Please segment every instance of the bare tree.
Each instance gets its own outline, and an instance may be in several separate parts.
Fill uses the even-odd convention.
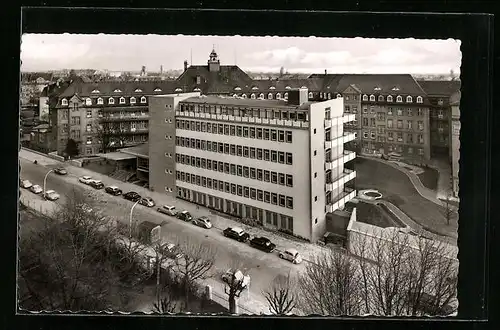
[[[108,152],[116,147],[123,147],[125,142],[125,135],[121,131],[117,122],[109,122],[108,118],[111,118],[109,113],[105,112],[100,120],[94,122],[93,127],[93,131],[100,145],[100,148],[104,154]]]
[[[211,245],[204,242],[197,242],[188,237],[178,243],[177,247],[181,253],[178,257],[174,259],[173,266],[173,270],[179,274],[182,282],[181,284],[185,291],[186,307],[187,311],[189,308],[189,297],[194,287],[195,281],[206,279],[212,276],[211,271],[214,265],[217,253],[217,250]]]
[[[296,289],[289,272],[286,276],[281,274],[276,277],[271,284],[269,290],[262,292],[267,301],[270,309],[273,314],[281,315],[285,315],[291,313],[295,309],[297,302],[297,295],[295,289]]]
[[[314,258],[313,262],[308,264],[304,273],[300,275],[298,280],[300,308],[307,314],[336,315],[355,315],[359,313],[361,302],[359,273],[355,262],[346,252],[330,250],[330,251]]]
[[[456,211],[452,204],[450,203],[451,201],[451,197],[449,193],[448,193],[445,199],[442,203],[443,203],[444,211],[443,211],[446,221],[447,225],[449,226],[451,222],[451,220],[454,220]]]
[[[244,263],[235,255],[233,255],[230,260],[228,267],[233,273],[230,277],[225,280],[225,287],[224,291],[228,296],[229,308],[230,314],[237,314],[237,300],[246,287],[244,282],[245,280],[244,276],[247,276],[242,273],[243,276],[239,277],[235,276],[237,271],[242,272],[246,268]]]
[[[160,314],[164,314],[175,313],[177,309],[177,304],[174,300],[170,295],[166,294],[161,298],[157,298],[157,303],[156,301],[153,305],[153,312]]]

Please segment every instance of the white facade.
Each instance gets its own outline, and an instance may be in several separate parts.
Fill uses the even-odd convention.
[[[256,113],[270,111],[274,114],[284,112],[295,113],[294,119],[269,117],[231,115],[221,112],[218,100],[212,96],[202,102],[203,97],[183,98],[186,103],[192,102],[217,109],[216,113],[181,110],[177,102],[165,101],[155,109],[150,106],[150,134],[159,138],[149,140],[150,154],[155,153],[159,157],[150,157],[150,183],[153,187],[161,176],[173,176],[177,188],[173,192],[178,197],[245,218],[254,218],[266,227],[284,230],[300,237],[315,241],[322,237],[326,230],[325,214],[340,208],[355,194],[344,194],[344,184],[355,177],[355,172],[346,174],[343,163],[354,158],[354,153],[344,154],[343,143],[348,142],[343,132],[343,122],[355,119],[343,114],[343,98],[316,103],[297,105],[278,103],[274,109],[269,101],[249,100],[249,105],[244,105],[242,100],[235,101],[235,108],[240,106]],[[159,152],[155,139],[160,144],[161,138],[168,130],[175,141],[175,166],[167,166],[168,161],[161,161],[163,150]],[[155,115],[165,110],[169,103],[175,110],[176,132],[167,129],[168,124]],[[212,150],[209,144],[224,148],[223,152]],[[225,186],[222,190],[213,187],[214,181]],[[232,108],[231,101],[226,99],[222,103]],[[266,133],[275,134],[275,138],[265,138]],[[259,133],[245,136],[241,131]],[[217,128],[217,132],[208,131],[207,127]],[[245,153],[250,151],[250,155],[242,156],[241,149]],[[218,163],[218,170],[213,170],[214,163]],[[329,130],[326,142],[324,133]],[[162,145],[172,144],[163,140]],[[253,175],[241,174],[250,171]],[[162,132],[151,132],[159,128]],[[300,121],[298,113],[304,116]],[[265,154],[272,156],[266,160]],[[225,166],[220,172],[220,164]],[[273,156],[279,158],[272,161]],[[283,141],[282,136],[288,137]]]

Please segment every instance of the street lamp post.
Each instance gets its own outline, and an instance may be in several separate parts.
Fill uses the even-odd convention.
[[[46,194],[45,196],[46,185],[46,181],[49,174],[54,171],[54,169],[50,169],[52,170],[49,170],[46,174],[44,178],[43,185],[43,196],[45,199]]]
[[[129,238],[133,237],[132,236],[132,225],[133,211],[137,204],[138,204],[140,200],[139,200],[135,202],[130,211],[129,226]]]

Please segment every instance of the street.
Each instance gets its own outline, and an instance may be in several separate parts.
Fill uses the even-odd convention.
[[[206,242],[216,247],[218,252],[215,266],[217,273],[216,277],[210,282],[222,285],[219,273],[224,271],[230,266],[231,262],[235,258],[244,265],[243,271],[250,275],[252,282],[249,295],[250,299],[265,305],[265,299],[262,295],[262,290],[267,289],[272,280],[279,274],[287,275],[289,271],[293,276],[304,269],[304,264],[294,265],[287,261],[281,260],[276,252],[268,254],[242,243],[226,238],[222,234],[221,227],[217,222],[217,217],[211,217],[214,224],[214,228],[207,230],[157,212],[156,207],[148,208],[138,204],[133,213],[135,221],[147,221],[159,224],[163,223],[162,230],[162,235],[165,240],[184,239],[188,237],[192,240],[199,242]],[[55,203],[62,204],[75,188],[80,191],[90,193],[95,197],[95,205],[106,215],[113,217],[128,225],[130,210],[133,203],[124,199],[120,196],[116,197],[78,182],[77,177],[71,173],[71,167],[68,167],[69,175],[61,176],[51,172],[47,178],[47,190],[52,189],[59,193],[62,197]],[[22,173],[20,178],[29,180],[34,184],[43,185],[43,178],[50,168],[26,160],[21,158]],[[29,198],[42,200],[42,197],[24,190],[23,195]],[[243,293],[240,300],[242,304],[248,297],[247,293]],[[110,178],[105,184],[116,184]],[[46,205],[54,202],[41,201]]]

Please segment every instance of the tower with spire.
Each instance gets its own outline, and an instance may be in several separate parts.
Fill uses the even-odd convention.
[[[209,56],[208,65],[209,72],[216,72],[220,71],[220,61],[216,52],[215,51],[215,47],[213,47],[212,51]]]

